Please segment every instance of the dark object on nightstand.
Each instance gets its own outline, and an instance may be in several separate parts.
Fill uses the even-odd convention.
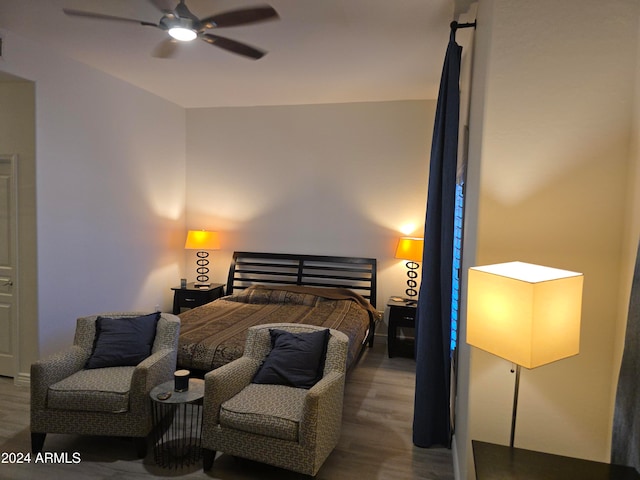
[[[516,448],[473,440],[472,442],[476,475],[476,480],[640,480],[640,474],[632,467],[610,464]]]
[[[410,300],[396,300],[392,298],[386,303],[389,308],[388,327],[388,354],[389,358],[398,355],[414,358],[414,340],[403,339],[399,340],[397,337],[397,328],[415,328],[415,321],[417,306],[417,302]]]
[[[195,287],[195,283],[188,283],[186,288],[177,287],[173,287],[174,293],[173,314],[179,314],[182,308],[192,308],[203,305],[224,296],[224,284],[215,284],[213,283],[206,287]]]

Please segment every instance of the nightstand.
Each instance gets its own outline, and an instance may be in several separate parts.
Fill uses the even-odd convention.
[[[179,314],[182,308],[186,308],[188,309],[203,305],[224,296],[224,284],[217,284],[213,283],[206,287],[195,287],[195,283],[188,283],[186,288],[176,287],[171,288],[174,292],[173,314]]]
[[[415,328],[415,320],[417,308],[417,304],[413,301],[409,301],[389,299],[386,306],[389,308],[388,325],[388,355],[390,358],[397,355],[406,356],[414,358],[414,341],[405,339],[401,340],[397,338],[398,328]]]
[[[472,440],[472,446],[477,480],[626,480],[640,480],[640,475],[633,467],[617,465],[545,453]]]

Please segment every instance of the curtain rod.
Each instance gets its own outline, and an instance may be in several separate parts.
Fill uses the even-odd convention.
[[[475,29],[476,27],[476,23],[478,22],[468,23],[463,23],[461,24],[456,21],[452,21],[450,25],[450,27],[454,33],[457,29],[462,28],[468,28],[472,27]]]

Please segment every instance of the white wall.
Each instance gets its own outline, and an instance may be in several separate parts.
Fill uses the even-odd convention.
[[[33,44],[8,32],[3,32],[3,51],[2,70],[35,82],[36,96],[36,160],[38,284],[37,289],[38,319],[20,318],[21,323],[37,324],[38,335],[29,351],[23,351],[27,365],[36,358],[61,349],[72,342],[76,316],[125,309],[153,310],[156,304],[166,310],[170,308],[171,288],[182,274],[182,253],[184,225],[185,155],[185,113],[184,109],[107,75],[49,51],[45,46]],[[35,287],[25,291],[35,296]]]
[[[187,110],[187,226],[192,229],[204,228],[221,231],[222,251],[212,253],[212,281],[225,282],[229,261],[234,250],[375,257],[379,260],[378,308],[383,308],[388,296],[404,294],[406,275],[405,263],[393,258],[397,240],[403,227],[410,225],[407,232],[422,236],[424,221],[428,175],[428,162],[435,107],[435,101],[400,101],[394,102],[265,107],[194,109]],[[195,261],[192,254],[188,259],[189,278],[193,279]]]
[[[638,3],[631,0],[618,0],[604,3],[593,0],[536,1],[481,0],[479,9],[478,60],[486,63],[478,67],[482,111],[473,129],[481,135],[470,146],[478,152],[481,167],[476,263],[483,264],[520,260],[583,272],[585,277],[580,355],[522,373],[515,446],[585,458],[607,461],[609,457],[615,362],[618,357],[616,335],[624,321],[620,298],[622,273],[632,267],[622,253],[631,221],[627,208],[633,94],[636,78]],[[474,478],[469,447],[471,439],[507,444],[509,437],[514,378],[506,361],[471,348],[467,431],[457,433],[467,445],[467,478]],[[480,15],[490,15],[491,21],[481,22]]]

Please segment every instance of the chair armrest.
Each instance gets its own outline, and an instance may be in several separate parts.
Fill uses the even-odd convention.
[[[305,399],[301,420],[300,435],[300,444],[307,446],[315,445],[318,441],[319,429],[329,433],[333,430],[335,432],[339,432],[342,418],[342,412],[344,389],[345,373],[337,371],[331,371],[310,389]]]
[[[156,386],[172,379],[176,366],[176,351],[171,349],[163,349],[154,353],[137,365],[134,371],[131,383],[131,403],[132,411],[140,411],[148,406],[148,396],[150,391]]]
[[[45,409],[46,396],[49,386],[81,370],[84,366],[88,358],[88,354],[83,348],[74,345],[62,351],[37,361],[31,365],[30,381],[31,385],[31,402],[32,408],[39,409]]]
[[[221,404],[228,400],[237,394],[250,383],[258,369],[260,364],[255,360],[251,358],[243,356],[229,363],[207,373],[204,378],[205,382],[205,388],[203,412],[204,422],[214,425],[218,424],[218,417]]]

